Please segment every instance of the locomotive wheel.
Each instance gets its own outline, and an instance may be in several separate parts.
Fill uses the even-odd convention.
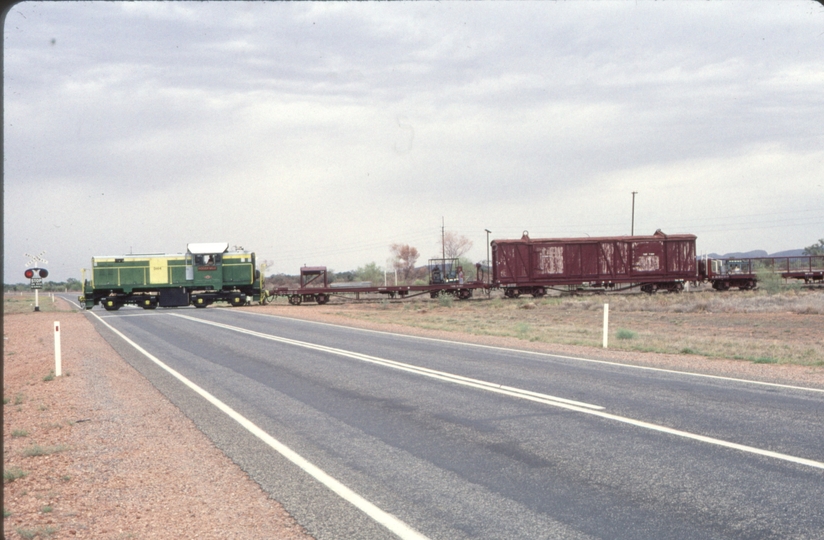
[[[110,311],[117,311],[120,307],[119,303],[115,300],[106,300],[101,302],[105,310]]]
[[[243,301],[241,297],[242,296],[236,295],[232,295],[229,300],[229,304],[233,306],[237,306],[242,305]]]

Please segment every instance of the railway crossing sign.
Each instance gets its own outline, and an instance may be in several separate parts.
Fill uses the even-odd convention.
[[[25,277],[30,279],[30,289],[42,289],[43,278],[47,277],[49,273],[47,269],[43,268],[30,268],[25,270],[24,275]]]
[[[25,277],[33,280],[35,279],[40,280],[48,276],[48,270],[44,268],[29,268],[24,273]]]
[[[42,285],[43,279],[47,277],[49,273],[47,269],[38,267],[34,267],[25,269],[24,276],[30,279],[30,288],[35,290],[35,302],[34,311],[40,311],[39,306],[39,290],[42,289]],[[37,263],[41,263],[45,264],[48,262],[44,257],[45,253],[44,251],[35,256],[28,254],[23,254],[29,259],[26,265],[27,267],[32,266]]]
[[[47,264],[49,262],[43,258],[45,254],[45,251],[43,251],[37,255],[31,255],[27,253],[23,255],[29,259],[29,260],[26,266],[33,266],[37,263]]]

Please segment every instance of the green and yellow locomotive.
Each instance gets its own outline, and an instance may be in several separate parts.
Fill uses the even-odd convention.
[[[92,257],[91,281],[84,278],[84,294],[78,300],[88,310],[99,304],[107,310],[116,310],[125,305],[135,305],[147,309],[187,306],[205,307],[216,301],[224,301],[235,306],[259,301],[263,289],[260,273],[256,268],[255,253],[242,250],[229,251],[228,243],[190,243],[185,254],[151,254]]]

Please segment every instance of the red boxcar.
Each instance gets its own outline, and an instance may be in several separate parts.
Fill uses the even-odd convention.
[[[546,294],[547,289],[558,287],[628,288],[638,286],[645,292],[654,292],[659,289],[682,291],[684,281],[697,281],[696,249],[696,236],[689,234],[667,235],[658,230],[653,236],[633,236],[556,239],[530,239],[527,233],[519,240],[493,240],[492,245],[493,285],[504,289],[506,296],[513,297],[528,293],[538,297]]]

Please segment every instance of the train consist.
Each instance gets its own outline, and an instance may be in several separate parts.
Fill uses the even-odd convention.
[[[649,236],[631,236],[548,239],[531,239],[526,231],[518,240],[495,240],[491,242],[492,258],[489,270],[476,264],[476,279],[468,282],[461,279],[462,270],[455,259],[431,259],[428,264],[429,282],[424,285],[374,286],[370,283],[329,283],[325,267],[305,267],[301,269],[300,284],[297,288],[280,287],[264,293],[264,302],[285,295],[294,306],[306,302],[327,303],[332,296],[355,296],[371,293],[404,298],[425,294],[435,297],[446,293],[460,299],[471,298],[476,291],[501,290],[507,298],[516,298],[525,294],[540,298],[552,290],[563,292],[613,292],[635,289],[651,294],[657,291],[680,292],[688,285],[710,284],[715,290],[724,291],[734,287],[743,290],[756,288],[759,271],[770,271],[785,279],[798,279],[808,283],[821,283],[824,279],[824,256],[814,256],[744,259],[714,259],[698,257],[696,253],[696,236],[689,234],[666,235],[660,230]]]
[[[313,303],[325,304],[333,297],[359,298],[365,294],[380,294],[392,298],[401,297],[452,295],[459,299],[469,299],[478,291],[502,290],[505,297],[514,298],[524,295],[543,297],[551,290],[563,292],[614,292],[635,289],[651,294],[657,291],[680,292],[688,285],[709,284],[719,292],[735,288],[746,290],[755,288],[761,272],[811,283],[824,283],[824,256],[735,259],[713,259],[696,256],[696,235],[686,234],[667,235],[659,230],[652,235],[550,239],[531,239],[526,231],[518,240],[495,240],[490,243],[492,257],[489,268],[476,264],[475,280],[467,281],[458,259],[430,259],[427,266],[429,277],[427,284],[376,286],[369,282],[330,282],[326,266],[301,267],[299,285],[295,287],[276,287],[266,291],[259,272],[255,268],[255,254],[244,250],[228,251],[228,244],[189,244],[186,254],[134,255],[92,258],[92,280],[84,280],[84,296],[80,296],[80,303],[89,309],[98,304],[111,311],[129,303],[148,309],[192,305],[204,307],[218,300],[237,306],[252,302],[267,303],[278,297],[286,297],[291,304]]]
[[[260,301],[262,288],[260,274],[256,267],[255,254],[241,249],[230,251],[228,243],[190,243],[185,254],[151,254],[92,257],[91,280],[83,279],[84,284],[83,295],[79,297],[80,304],[88,309],[100,304],[107,310],[114,311],[125,305],[136,305],[148,310],[159,307],[176,307],[192,305],[203,308],[217,301],[223,301],[235,306]]]

